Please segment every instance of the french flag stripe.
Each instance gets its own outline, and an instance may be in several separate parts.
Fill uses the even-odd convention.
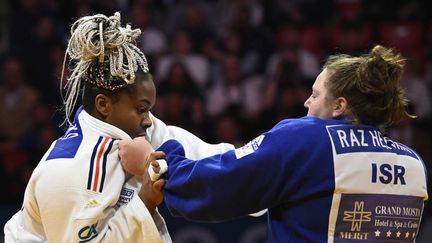
[[[93,181],[93,186],[92,191],[98,192],[98,187],[99,181],[101,174],[101,160],[106,147],[107,142],[111,139],[107,138],[103,138],[103,141],[99,149],[98,150],[95,163],[95,169]]]
[[[94,147],[91,158],[90,163],[89,173],[87,186],[87,190],[91,190],[91,184],[93,177],[93,169],[98,148],[103,138],[104,137],[99,137],[99,138],[95,146]]]
[[[104,184],[105,176],[106,172],[106,168],[107,158],[108,155],[111,150],[112,147],[115,140],[113,139],[112,138],[108,146],[108,147],[105,152],[103,157],[102,174],[101,181],[100,185],[99,192],[102,192]]]

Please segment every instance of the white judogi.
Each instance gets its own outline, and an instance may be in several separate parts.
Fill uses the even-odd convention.
[[[22,209],[13,216],[5,225],[5,242],[172,242],[161,214],[157,213],[152,217],[138,195],[141,185],[140,180],[125,173],[119,162],[118,153],[118,140],[123,139],[132,139],[125,132],[111,125],[96,119],[81,109],[77,113],[74,125],[69,128],[65,135],[54,142],[44,156],[34,171],[27,186]],[[191,157],[206,156],[232,149],[232,145],[227,144],[211,145],[205,143],[190,133],[177,127],[169,126],[152,116],[153,125],[148,132],[148,138],[152,145],[156,147],[171,137],[184,142],[186,147],[191,148],[188,152]]]

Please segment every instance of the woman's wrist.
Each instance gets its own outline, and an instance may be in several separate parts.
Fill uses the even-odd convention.
[[[143,195],[139,195],[141,199],[150,213],[153,218],[153,216],[156,210],[157,206],[157,205],[153,203],[148,200],[147,201]]]

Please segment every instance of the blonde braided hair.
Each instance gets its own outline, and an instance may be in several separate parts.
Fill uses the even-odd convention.
[[[69,40],[63,65],[63,72],[68,55],[70,59],[70,65],[69,67],[72,72],[68,78],[65,85],[66,95],[63,99],[66,121],[71,125],[70,119],[76,103],[81,86],[82,80],[95,84],[103,89],[114,90],[134,83],[135,79],[135,75],[139,67],[145,74],[149,71],[146,57],[136,45],[135,41],[141,34],[141,29],[131,29],[131,26],[121,27],[120,13],[116,12],[113,16],[108,17],[102,14],[98,14],[91,16],[86,16],[79,19],[71,26],[71,36]],[[109,80],[122,80],[121,85],[112,86]],[[61,84],[63,81],[63,73],[62,71]]]

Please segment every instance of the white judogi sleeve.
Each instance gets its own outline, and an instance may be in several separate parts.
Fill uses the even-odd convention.
[[[174,139],[179,141],[185,149],[185,154],[187,158],[194,159],[199,159],[216,154],[223,153],[227,151],[235,149],[234,145],[226,143],[212,144],[207,143],[203,141],[199,138],[191,133],[181,128],[174,126],[167,125],[162,121],[150,114],[150,117],[152,121],[152,125],[147,131],[147,139],[154,148],[156,149],[166,141],[170,139]]]

